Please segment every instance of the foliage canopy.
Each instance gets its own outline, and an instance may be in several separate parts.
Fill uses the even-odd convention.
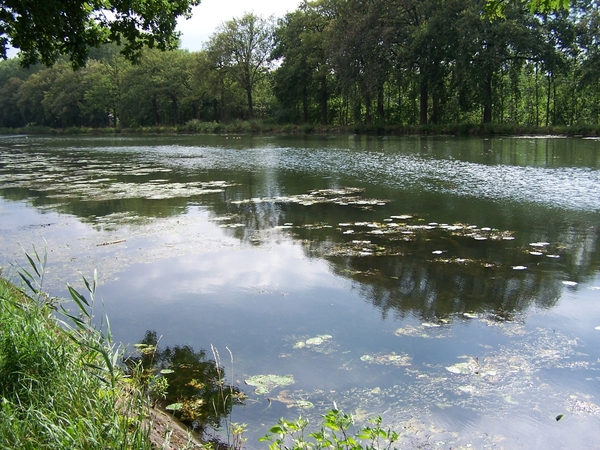
[[[0,12],[0,55],[6,60],[8,47],[18,48],[21,52],[23,64],[30,65],[40,62],[48,66],[54,63],[60,55],[67,55],[75,68],[82,67],[87,59],[89,48],[112,42],[122,45],[122,53],[130,59],[135,59],[144,46],[155,47],[164,50],[177,48],[178,36],[175,30],[177,17],[190,17],[192,7],[199,4],[200,0],[46,0],[2,0]]]

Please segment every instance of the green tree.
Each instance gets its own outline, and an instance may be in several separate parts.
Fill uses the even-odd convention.
[[[23,64],[28,65],[40,62],[46,65],[52,65],[60,55],[67,55],[74,67],[82,67],[87,59],[90,47],[95,47],[108,42],[114,42],[122,45],[122,52],[129,58],[136,58],[144,46],[156,47],[162,50],[172,49],[178,47],[178,35],[175,31],[177,17],[190,17],[192,7],[199,4],[201,0],[173,0],[169,1],[155,0],[124,1],[118,0],[49,0],[39,1],[3,0],[0,9],[0,56],[6,60],[8,46],[20,49]]]
[[[514,3],[522,3],[527,6],[531,13],[548,13],[562,9],[568,9],[571,2],[571,0],[486,0],[485,8],[488,15],[491,18],[505,17],[507,9]]]
[[[25,124],[22,116],[18,108],[19,90],[24,81],[19,78],[11,77],[0,90],[0,126],[5,127],[17,127],[22,126]]]
[[[515,66],[519,72],[526,61],[532,61],[541,59],[540,49],[537,44],[540,38],[540,27],[534,16],[520,5],[510,5],[504,19],[486,19],[480,5],[474,1],[463,13],[457,26],[461,33],[459,37],[459,49],[456,67],[456,81],[460,91],[462,106],[466,109],[478,104],[482,109],[482,123],[492,123],[493,114],[497,93],[498,79],[504,67]]]
[[[275,46],[272,53],[271,58],[280,62],[274,76],[274,86],[275,94],[281,104],[289,110],[299,106],[301,121],[305,123],[310,121],[310,111],[313,105],[312,98],[316,96],[318,100],[320,118],[323,125],[328,124],[328,76],[331,70],[326,47],[326,41],[328,37],[328,28],[331,22],[331,14],[326,13],[331,9],[326,1],[306,1],[299,6],[298,10],[287,14],[279,23],[275,33]]]
[[[207,48],[217,62],[219,69],[231,75],[245,92],[247,100],[248,116],[251,120],[254,116],[254,105],[253,94],[256,86],[266,75],[270,67],[270,61],[269,57],[273,48],[274,18],[265,19],[249,12],[240,18],[235,18],[221,25],[216,34],[211,39]]]
[[[84,99],[85,99],[83,112],[91,116],[93,123],[117,127],[121,125],[124,93],[123,79],[131,64],[119,53],[117,46],[108,45],[102,47],[102,52],[91,52],[90,57],[96,60],[88,61],[88,72],[83,80],[86,84]]]
[[[48,125],[47,115],[43,103],[45,92],[51,89],[52,85],[57,74],[57,72],[49,69],[45,69],[28,77],[22,84],[19,89],[19,97],[17,103],[24,120],[26,124],[39,125]]]
[[[56,74],[50,87],[44,94],[42,105],[46,113],[46,117],[51,121],[51,125],[58,125],[63,128],[69,126],[78,126],[82,125],[81,116],[81,109],[84,99],[84,85],[83,80],[86,73],[89,69],[87,67],[77,71],[73,71],[71,67],[65,63],[61,63],[53,66],[51,70]]]

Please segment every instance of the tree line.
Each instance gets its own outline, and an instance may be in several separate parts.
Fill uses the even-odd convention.
[[[133,63],[115,43],[88,49],[88,62],[76,71],[69,59],[60,59],[50,67],[38,65],[23,67],[18,57],[0,62],[0,127],[46,126],[55,127],[138,127],[158,125],[180,126],[192,122],[224,122],[255,119],[283,124],[351,125],[355,124],[404,125],[494,123],[535,126],[598,124],[600,117],[600,17],[597,1],[576,0],[567,8],[549,12],[534,12],[522,2],[503,3],[503,18],[485,13],[490,4],[480,0],[316,0],[306,1],[278,21],[248,13],[222,24],[199,51],[143,49]]]

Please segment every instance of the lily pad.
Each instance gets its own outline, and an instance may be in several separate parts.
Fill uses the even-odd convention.
[[[303,341],[299,341],[294,344],[293,348],[298,349],[309,347],[316,347],[322,345],[326,341],[332,339],[332,335],[326,334],[321,334]]]
[[[411,366],[411,357],[405,353],[400,355],[393,353],[389,354],[383,354],[364,355],[360,357],[361,361],[366,362],[370,364],[387,365],[402,366]]]
[[[544,247],[550,245],[550,243],[546,242],[537,242],[533,243],[528,244],[533,247]]]
[[[394,333],[397,336],[404,336],[426,338],[443,338],[448,337],[447,330],[441,327],[441,324],[428,322],[424,322],[418,327],[410,325],[396,329]]]
[[[309,409],[314,407],[314,404],[311,402],[302,398],[298,398],[298,395],[295,393],[291,393],[287,390],[282,390],[277,396],[272,399],[273,400],[280,402],[286,405],[287,408],[295,407],[301,409]]]
[[[170,411],[177,411],[182,409],[183,407],[183,403],[175,403],[168,405],[164,408]]]
[[[245,380],[245,383],[256,388],[254,392],[260,395],[264,395],[268,394],[271,390],[279,386],[283,386],[292,384],[296,383],[292,375],[279,376],[279,375],[268,374],[266,375],[256,375],[249,378]]]
[[[452,373],[457,374],[472,374],[476,372],[480,367],[479,363],[473,358],[470,358],[465,362],[458,363],[451,366],[446,367],[446,370]]]

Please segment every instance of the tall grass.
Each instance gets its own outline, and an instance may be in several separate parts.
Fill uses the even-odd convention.
[[[5,279],[0,278],[0,384],[0,448],[39,449],[103,449],[124,448],[153,449],[149,438],[148,403],[142,392],[124,376],[118,365],[120,353],[111,342],[109,333],[93,327],[91,323],[95,282],[84,281],[89,294],[87,298],[69,286],[71,296],[78,308],[78,313],[72,313],[61,307],[57,308],[57,301],[43,293],[42,286],[45,261],[35,252],[27,257],[31,266],[30,270],[22,269],[19,274],[25,285],[21,290]]]

